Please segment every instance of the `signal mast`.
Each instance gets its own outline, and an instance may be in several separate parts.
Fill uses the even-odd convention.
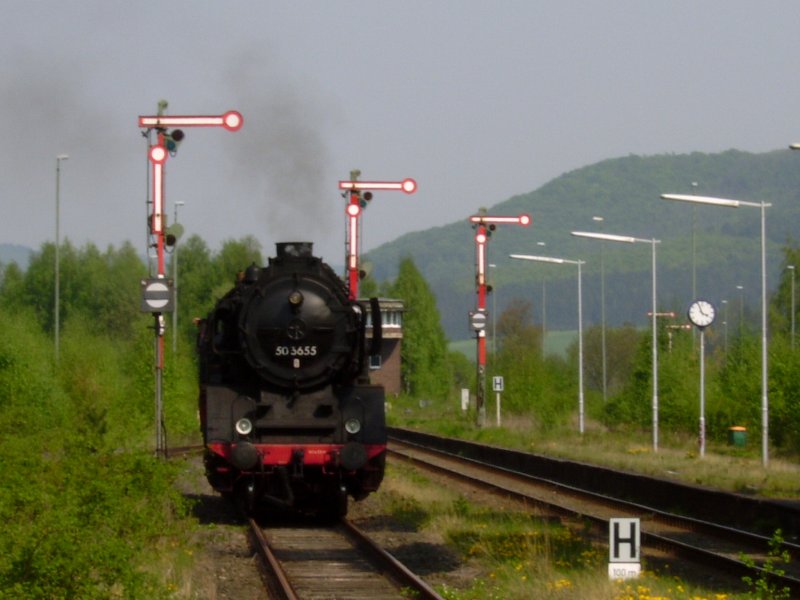
[[[178,147],[185,136],[181,129],[169,129],[179,127],[222,127],[229,131],[238,131],[243,124],[243,117],[238,111],[229,111],[221,115],[179,116],[167,116],[163,114],[169,104],[163,99],[158,104],[158,113],[152,116],[139,116],[138,124],[149,141],[149,132],[154,129],[157,135],[155,144],[148,146],[148,157],[152,167],[152,212],[148,218],[150,236],[156,239],[153,244],[157,252],[157,278],[142,281],[143,297],[142,310],[154,314],[155,352],[156,455],[166,456],[166,442],[163,421],[162,386],[165,322],[162,312],[173,311],[172,284],[165,279],[165,245],[172,245],[175,240],[168,235],[164,227],[165,219],[165,166],[168,156],[175,156]]]
[[[476,395],[477,423],[479,427],[484,427],[486,418],[485,397],[486,363],[486,324],[487,320],[486,305],[486,295],[487,291],[486,278],[486,247],[490,236],[498,224],[513,224],[527,227],[531,222],[530,215],[524,214],[515,217],[509,216],[491,216],[479,213],[468,218],[476,231],[475,239],[476,247],[476,269],[477,303],[476,311],[470,314],[470,325],[476,333],[477,347],[477,386]]]
[[[349,295],[350,300],[356,300],[358,296],[359,281],[361,277],[361,272],[359,267],[360,219],[361,214],[371,200],[373,190],[380,190],[401,191],[407,194],[414,194],[417,190],[417,184],[414,179],[408,178],[398,182],[390,181],[357,181],[361,170],[351,170],[350,175],[350,180],[339,180],[338,185],[339,189],[349,193],[349,198],[346,208],[347,225],[346,248],[346,266]]]

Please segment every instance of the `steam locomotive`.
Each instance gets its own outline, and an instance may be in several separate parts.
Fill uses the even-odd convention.
[[[200,383],[200,418],[205,447],[206,477],[215,490],[232,497],[248,513],[271,505],[332,517],[346,515],[349,496],[358,501],[379,488],[384,473],[387,437],[384,408],[384,387],[369,384],[368,355],[379,353],[381,337],[378,299],[362,302],[349,299],[344,283],[327,264],[312,254],[312,243],[277,243],[277,254],[264,269],[252,264],[200,324],[198,343]],[[372,315],[372,339],[367,336],[368,314]]]

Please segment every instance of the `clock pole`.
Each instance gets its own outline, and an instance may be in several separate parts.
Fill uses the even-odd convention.
[[[710,302],[703,300],[695,300],[689,307],[687,315],[690,321],[696,326],[700,333],[700,387],[699,396],[700,400],[699,433],[699,454],[702,459],[705,455],[706,438],[705,419],[705,397],[704,393],[705,385],[705,370],[704,366],[705,360],[704,353],[705,355],[704,331],[706,327],[712,324],[715,318],[716,311],[714,306]]]
[[[704,414],[705,410],[704,386],[705,372],[704,365],[705,361],[704,356],[705,352],[704,335],[704,328],[699,328],[700,334],[700,406],[699,429],[699,452],[702,459],[705,455],[706,437],[705,422],[705,418]]]

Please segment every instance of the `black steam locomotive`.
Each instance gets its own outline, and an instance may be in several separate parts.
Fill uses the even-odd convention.
[[[319,258],[312,256],[312,243],[278,243],[276,255],[265,268],[250,266],[200,325],[198,344],[200,368],[200,417],[205,446],[206,476],[214,489],[237,500],[248,512],[269,504],[330,516],[345,515],[349,496],[359,501],[378,488],[384,473],[387,437],[385,423],[383,387],[368,383],[368,356],[379,352],[381,337],[379,308],[376,298],[367,303],[351,300],[341,279]],[[368,310],[374,315],[371,340],[366,338]]]

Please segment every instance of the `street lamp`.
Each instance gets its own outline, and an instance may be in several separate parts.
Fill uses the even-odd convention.
[[[579,365],[579,388],[578,392],[579,412],[579,433],[584,434],[584,391],[583,374],[584,370],[583,347],[583,336],[582,295],[582,283],[581,268],[585,261],[541,256],[510,254],[511,258],[557,264],[570,264],[577,265],[578,269],[578,343]]]
[[[657,324],[657,306],[656,246],[661,241],[656,239],[646,239],[610,234],[573,231],[572,236],[626,243],[646,243],[651,245],[652,249],[652,311],[651,315],[652,329],[652,379],[653,383],[652,404],[653,450],[658,451],[658,375]]]
[[[607,365],[606,342],[606,322],[605,299],[605,285],[604,262],[604,248],[601,243],[600,250],[600,272],[601,294],[601,350],[602,372],[602,378],[603,400],[607,402]],[[592,216],[593,221],[600,223],[601,227],[605,219],[601,216]]]
[[[786,268],[790,270],[791,276],[791,313],[790,317],[791,325],[790,331],[791,331],[790,341],[791,345],[791,350],[794,351],[795,343],[795,265],[788,265]]]
[[[724,308],[723,319],[724,319],[722,323],[724,327],[724,345],[726,357],[727,360],[728,348],[728,300],[724,298],[721,302]]]
[[[760,208],[761,214],[761,262],[762,338],[762,463],[765,468],[768,464],[768,411],[768,378],[767,371],[768,367],[767,348],[767,305],[766,272],[766,249],[765,220],[766,208],[771,206],[771,203],[759,202],[749,202],[731,199],[675,194],[661,194],[662,199],[688,202],[696,204],[703,204],[733,208],[738,208],[742,206]]]
[[[60,256],[59,252],[60,240],[60,180],[61,162],[70,158],[65,154],[59,154],[56,158],[56,184],[55,207],[55,255],[54,310],[54,330],[55,360],[57,364],[60,356]]]
[[[740,316],[739,323],[739,333],[740,337],[743,336],[744,309],[743,308],[744,304],[743,293],[744,285],[736,285],[736,288],[739,292],[739,298],[740,302],[739,303],[740,313],[739,318]]]
[[[547,330],[546,327],[546,276],[543,272],[542,277],[542,301],[541,305],[542,325],[542,338],[541,347],[542,357],[544,360],[545,354],[545,343]],[[536,245],[543,248],[547,243],[539,241]]]

